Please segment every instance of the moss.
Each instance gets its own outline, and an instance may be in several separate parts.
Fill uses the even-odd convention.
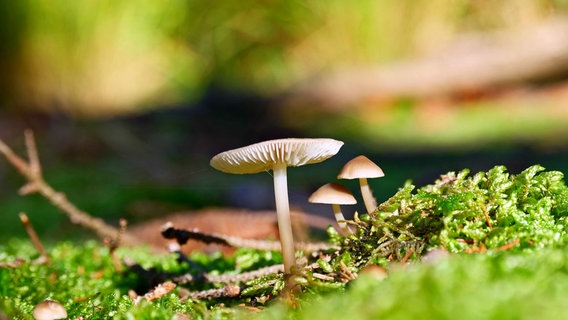
[[[287,311],[292,312],[295,319],[541,319],[562,319],[568,317],[568,311],[565,306],[568,289],[568,253],[561,249],[546,249],[541,251],[517,253],[503,252],[484,255],[464,255],[454,256],[432,264],[416,264],[403,268],[391,268],[389,277],[381,281],[369,275],[362,275],[348,286],[347,291],[324,296],[311,296],[302,302],[296,311],[289,310],[283,306],[272,308],[259,315],[258,319],[289,319],[290,315],[282,316]]]
[[[379,206],[377,210],[358,220],[358,235],[345,239],[339,239],[344,251],[356,258],[359,266],[370,260],[379,261],[383,258],[388,257],[401,259],[405,254],[412,254],[411,258],[419,259],[423,251],[433,248],[443,248],[451,252],[477,252],[507,250],[512,252],[537,250],[546,247],[563,247],[566,243],[566,222],[568,191],[561,172],[553,171],[546,172],[543,167],[535,165],[516,175],[508,173],[505,167],[498,166],[488,171],[470,175],[468,170],[447,173],[433,184],[422,187],[414,192],[415,187],[409,183],[404,186],[391,198]]]
[[[63,242],[58,244],[49,251],[53,262],[49,264],[38,264],[33,262],[34,256],[30,243],[15,240],[4,246],[2,252],[11,252],[18,251],[17,257],[24,259],[25,263],[15,268],[0,268],[0,291],[3,309],[11,316],[19,315],[25,318],[29,318],[35,305],[48,298],[58,301],[66,307],[70,318],[75,318],[81,315],[88,319],[129,318],[143,319],[137,315],[143,310],[150,315],[158,315],[162,318],[172,317],[176,312],[193,313],[198,314],[203,307],[192,308],[191,304],[182,304],[175,294],[168,295],[157,304],[135,306],[127,294],[129,289],[137,287],[141,280],[115,270],[107,249],[92,241],[79,245]],[[172,259],[150,255],[147,250],[140,248],[128,251],[138,258],[144,256],[146,261],[155,262],[159,259],[165,270]],[[5,256],[4,262],[15,256]]]
[[[566,215],[568,211],[568,191],[561,173],[534,166],[515,175],[500,166],[471,176],[468,170],[448,173],[432,184],[417,189],[408,182],[391,198],[379,206],[375,212],[356,217],[353,222],[357,227],[357,234],[346,238],[329,229],[330,240],[341,248],[321,253],[315,267],[296,282],[304,287],[296,302],[296,309],[271,299],[256,317],[279,319],[283,317],[308,318],[450,318],[503,318],[566,317],[562,304],[568,291],[568,257],[566,246]],[[138,273],[116,270],[107,249],[94,242],[81,243],[61,242],[50,248],[51,264],[34,264],[37,255],[28,241],[15,239],[1,246],[0,263],[24,261],[20,266],[0,268],[0,307],[8,317],[28,319],[35,305],[47,298],[59,301],[67,308],[70,318],[84,317],[90,319],[166,319],[181,315],[194,319],[222,319],[249,318],[253,314],[245,308],[253,301],[261,301],[280,292],[284,282],[281,275],[269,274],[241,285],[241,295],[239,299],[217,298],[209,300],[181,300],[178,295],[180,287],[156,300],[135,305],[127,294],[132,288],[142,295],[163,279],[147,277]],[[118,256],[131,258],[150,273],[172,275],[205,272],[212,274],[231,273],[236,274],[282,262],[280,253],[240,249],[231,257],[198,253],[189,256],[193,264],[181,263],[176,255],[154,255],[144,248],[119,249]],[[362,267],[371,262],[382,265],[389,269],[389,277],[382,282],[365,274],[352,281]],[[457,255],[431,264],[419,263],[424,253],[435,248],[442,248]],[[222,284],[197,282],[184,287],[190,290],[221,288]]]

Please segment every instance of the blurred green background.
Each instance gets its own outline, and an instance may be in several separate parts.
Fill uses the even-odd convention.
[[[328,209],[307,204],[307,196],[321,185],[331,181],[345,162],[361,153],[376,161],[385,171],[386,177],[371,183],[379,200],[384,200],[409,178],[419,185],[432,182],[439,174],[468,167],[477,172],[503,163],[514,173],[538,162],[548,169],[565,171],[568,164],[568,92],[565,73],[536,81],[511,81],[508,86],[424,97],[397,96],[333,106],[309,102],[286,104],[298,86],[336,71],[388,65],[437,53],[464,35],[502,32],[521,33],[552,19],[566,20],[568,1],[554,0],[485,1],[474,0],[292,1],[204,1],[196,0],[132,1],[104,1],[25,0],[0,2],[0,138],[22,154],[23,130],[30,127],[35,130],[46,179],[81,208],[114,224],[122,216],[134,223],[179,211],[214,206],[231,206],[255,209],[273,208],[272,182],[268,174],[232,176],[217,172],[208,165],[210,157],[221,151],[272,138],[289,137],[331,137],[347,142],[339,155],[322,164],[290,170],[291,205],[312,212],[326,214]],[[38,196],[20,198],[16,191],[23,181],[5,161],[0,158],[0,241],[25,234],[17,219],[17,212],[26,211],[42,236],[54,240],[80,236],[63,215]],[[355,183],[343,182],[355,192]]]

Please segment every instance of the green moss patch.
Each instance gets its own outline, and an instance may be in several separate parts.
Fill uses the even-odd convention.
[[[70,318],[101,319],[169,319],[175,317],[197,319],[215,318],[226,319],[258,317],[263,318],[331,318],[381,318],[396,319],[419,318],[516,318],[564,318],[568,315],[562,303],[568,299],[568,253],[566,249],[566,215],[568,211],[568,191],[561,172],[544,170],[541,166],[533,166],[518,174],[508,173],[504,167],[498,166],[488,171],[471,175],[468,170],[447,173],[432,184],[417,189],[408,182],[391,198],[379,206],[376,211],[358,216],[351,222],[357,229],[355,236],[342,237],[329,228],[330,241],[338,247],[309,256],[306,269],[296,282],[303,287],[292,305],[273,298],[283,288],[282,274],[272,273],[237,283],[240,294],[206,299],[187,298],[187,292],[223,289],[228,283],[205,281],[199,275],[236,275],[281,263],[281,255],[275,252],[240,249],[231,257],[195,253],[188,257],[193,262],[187,263],[174,254],[155,254],[144,248],[120,248],[115,256],[120,260],[126,258],[137,264],[138,270],[116,266],[108,249],[93,241],[82,244],[59,242],[49,250],[51,264],[40,264],[33,261],[38,257],[28,240],[14,239],[0,247],[0,310],[12,318],[30,319],[34,306],[48,298],[58,301],[66,307]],[[132,292],[142,295],[164,281],[175,280],[181,274],[192,274],[194,281],[184,284],[180,282],[175,289],[151,301],[133,302]],[[370,264],[380,265],[389,272],[385,280],[360,270]],[[425,253],[439,249],[450,255],[430,262],[422,261]]]

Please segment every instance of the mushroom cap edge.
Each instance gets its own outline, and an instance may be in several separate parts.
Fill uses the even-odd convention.
[[[228,173],[241,174],[257,173],[273,169],[276,164],[284,164],[287,166],[299,166],[321,162],[329,158],[337,153],[344,143],[341,141],[329,138],[286,138],[265,141],[253,144],[243,147],[222,152],[214,156],[210,161],[210,165],[217,170]]]

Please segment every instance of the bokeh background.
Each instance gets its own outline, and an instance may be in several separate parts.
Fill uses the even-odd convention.
[[[478,0],[288,1],[283,0],[203,1],[199,0],[109,1],[20,0],[0,2],[0,138],[23,154],[23,129],[30,128],[35,131],[46,180],[81,208],[114,224],[122,216],[134,224],[178,211],[193,211],[208,207],[231,207],[257,210],[273,208],[272,181],[269,174],[237,176],[220,173],[209,167],[209,159],[218,152],[273,138],[292,137],[329,137],[346,141],[339,155],[321,164],[289,170],[291,205],[312,213],[327,214],[329,208],[306,203],[310,194],[323,184],[333,181],[342,164],[362,153],[381,165],[387,176],[370,182],[379,201],[387,199],[408,179],[419,186],[433,181],[443,173],[469,168],[475,172],[503,164],[514,174],[536,162],[551,170],[568,170],[568,0],[482,1]],[[18,211],[27,212],[42,238],[56,240],[82,237],[82,230],[71,226],[66,218],[39,196],[18,197],[17,190],[24,181],[4,160],[0,158],[0,241],[26,234],[18,219]],[[357,193],[356,182],[341,182]],[[347,217],[354,210],[364,211],[362,205],[347,210]]]

